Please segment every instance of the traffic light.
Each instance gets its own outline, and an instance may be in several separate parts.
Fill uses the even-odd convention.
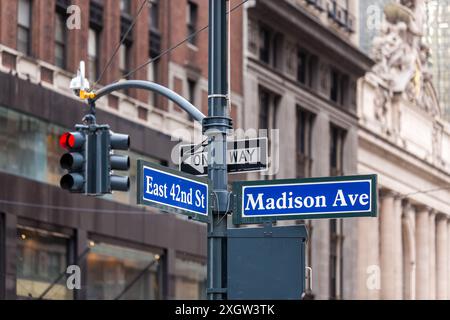
[[[120,155],[113,152],[116,150],[128,151],[130,144],[130,138],[128,135],[112,133],[108,125],[98,125],[94,123],[89,125],[76,125],[76,131],[64,133],[60,138],[60,144],[67,152],[61,158],[60,162],[61,168],[69,172],[61,178],[60,185],[62,189],[75,193],[83,193],[87,195],[98,196],[111,193],[114,191],[129,191],[130,185],[130,181],[128,176],[115,175],[115,171],[128,171],[130,167],[130,160],[128,155]]]
[[[85,149],[86,137],[84,133],[78,131],[76,132],[65,132],[60,138],[60,146],[68,152],[63,155],[60,160],[61,168],[69,172],[61,178],[60,183],[61,188],[73,192],[81,193],[85,191]]]
[[[128,176],[122,176],[114,174],[114,171],[128,171],[130,167],[130,160],[128,155],[118,155],[114,153],[114,150],[121,150],[125,151],[129,150],[130,144],[130,139],[129,135],[121,134],[117,134],[110,131],[109,148],[109,182],[109,191],[129,191],[130,181]]]

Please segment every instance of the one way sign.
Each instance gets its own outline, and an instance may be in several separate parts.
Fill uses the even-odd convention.
[[[237,173],[253,171],[264,171],[268,169],[268,152],[268,142],[267,138],[254,138],[256,139],[251,139],[228,141],[228,153],[227,164],[229,173]],[[180,171],[198,176],[208,175],[208,149],[207,145],[182,145],[180,148],[180,158],[179,167]]]

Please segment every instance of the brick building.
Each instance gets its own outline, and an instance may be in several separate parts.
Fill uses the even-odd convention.
[[[64,193],[58,186],[60,178],[58,136],[78,123],[87,109],[72,94],[69,83],[81,59],[86,61],[88,77],[93,82],[97,79],[132,22],[143,1],[89,0],[68,1],[60,0],[9,0],[0,2],[0,81],[3,88],[0,93],[0,151],[0,294],[1,298],[37,298],[43,294],[45,299],[113,299],[118,297],[144,299],[197,299],[205,296],[206,269],[205,265],[206,230],[204,225],[182,219],[177,216],[135,206],[136,159],[141,158],[173,167],[170,154],[178,139],[172,135],[178,129],[193,132],[193,122],[183,113],[165,100],[142,91],[133,90],[113,94],[98,103],[98,123],[109,123],[113,131],[130,133],[132,167],[129,174],[132,182],[132,192],[103,198],[88,198]],[[146,4],[135,25],[101,80],[99,86],[119,80],[127,73],[183,39],[192,31],[207,23],[207,0],[185,1],[182,6],[176,1],[154,1],[151,6]],[[203,32],[191,43],[165,55],[157,62],[133,74],[130,78],[156,81],[173,88],[206,110],[207,32]],[[64,278],[45,293],[46,288],[72,263],[82,267],[82,291],[67,291]],[[67,7],[72,14],[79,9],[81,29],[66,29]],[[124,289],[138,276],[138,281],[128,290]],[[242,91],[236,87],[237,95]]]

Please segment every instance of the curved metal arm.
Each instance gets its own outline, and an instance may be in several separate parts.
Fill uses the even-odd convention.
[[[115,91],[133,88],[138,89],[142,89],[147,90],[158,93],[164,96],[175,103],[189,114],[196,120],[201,123],[206,116],[201,112],[187,100],[173,91],[165,87],[155,83],[147,81],[135,80],[127,80],[109,85],[104,87],[97,92],[95,98],[90,101],[94,102],[102,97],[107,95]]]

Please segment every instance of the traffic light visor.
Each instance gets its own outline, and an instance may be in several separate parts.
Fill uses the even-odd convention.
[[[82,175],[78,174],[67,174],[62,177],[60,181],[60,187],[65,190],[79,190],[83,187],[84,181],[84,179]]]
[[[68,150],[81,147],[85,140],[84,136],[81,133],[77,132],[67,132],[62,135],[61,136],[59,142],[61,147]]]
[[[70,170],[74,170],[81,169],[84,161],[84,159],[82,155],[78,153],[67,153],[62,156],[60,160],[60,164],[63,169]]]

